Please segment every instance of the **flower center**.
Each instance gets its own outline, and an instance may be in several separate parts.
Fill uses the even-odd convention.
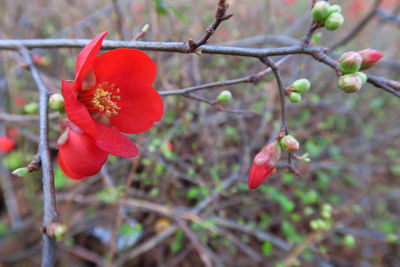
[[[107,81],[102,83],[98,84],[96,89],[92,90],[80,90],[78,94],[78,99],[82,102],[88,107],[89,111],[94,112],[105,114],[107,117],[111,117],[113,115],[117,115],[121,107],[118,106],[117,102],[122,98],[118,95],[120,91],[119,88],[115,88],[115,84],[109,84]]]

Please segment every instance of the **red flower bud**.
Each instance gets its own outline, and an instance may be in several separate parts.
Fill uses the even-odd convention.
[[[347,52],[343,54],[339,60],[339,68],[344,74],[353,73],[359,71],[362,63],[362,58],[360,54],[352,51],[353,52]]]
[[[366,49],[358,52],[362,58],[361,70],[367,69],[375,65],[383,56],[383,55],[380,51],[372,49]]]
[[[280,158],[281,154],[281,149],[279,145],[275,142],[267,145],[254,157],[252,166],[249,174],[248,181],[248,185],[249,189],[254,189],[261,185],[262,182],[272,173],[276,166]]]
[[[1,136],[0,139],[0,152],[4,153],[8,153],[9,152],[15,147],[15,143],[13,139],[9,137],[5,136]]]

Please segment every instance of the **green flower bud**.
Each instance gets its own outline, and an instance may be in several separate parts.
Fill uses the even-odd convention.
[[[333,5],[329,7],[328,12],[329,14],[336,13],[341,13],[342,10],[340,6],[336,4],[334,5]]]
[[[27,175],[26,174],[30,171],[29,170],[27,167],[23,167],[21,168],[16,169],[11,173],[14,175],[19,177],[23,177]]]
[[[346,234],[343,240],[343,242],[346,246],[351,247],[355,247],[356,245],[356,241],[353,235],[347,234]]]
[[[344,18],[342,14],[337,12],[335,12],[331,14],[325,19],[324,24],[325,28],[329,30],[334,31],[338,29],[342,26],[344,22]]]
[[[60,240],[64,237],[68,229],[66,225],[58,222],[53,222],[46,228],[46,232],[50,237],[54,237],[54,238],[59,241]]]
[[[329,15],[329,11],[330,5],[328,2],[323,1],[319,1],[317,2],[316,2],[312,9],[311,13],[314,20],[318,22],[323,22],[328,15]]]
[[[362,86],[362,82],[360,77],[358,75],[354,74],[348,74],[340,77],[338,83],[338,87],[347,93],[352,93],[356,92],[360,90]]]
[[[217,97],[217,101],[220,103],[226,103],[232,100],[232,95],[230,91],[226,90],[222,91]]]
[[[360,77],[361,80],[363,85],[367,82],[368,78],[366,74],[362,72],[356,72],[355,74],[359,77]]]
[[[346,74],[358,72],[360,69],[362,61],[362,58],[360,54],[356,52],[347,52],[343,54],[339,60],[339,68],[342,72]]]
[[[300,102],[302,97],[301,96],[299,93],[293,92],[291,93],[289,93],[288,97],[291,102],[296,103]]]
[[[62,95],[60,94],[52,94],[49,99],[49,106],[54,110],[60,111],[64,110],[64,99]]]
[[[290,152],[294,152],[298,151],[299,147],[299,143],[294,137],[290,135],[285,135],[280,141],[281,147],[286,151]]]
[[[39,109],[39,104],[36,102],[32,102],[27,104],[23,107],[23,111],[28,114],[37,114]]]
[[[54,227],[53,232],[55,239],[59,241],[63,239],[67,231],[67,226],[64,224],[58,224]]]
[[[308,79],[299,79],[292,83],[292,86],[293,88],[296,92],[301,94],[307,92],[310,88],[310,83]]]

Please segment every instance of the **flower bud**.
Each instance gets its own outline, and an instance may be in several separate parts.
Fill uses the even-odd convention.
[[[19,177],[23,177],[27,175],[26,174],[30,171],[29,170],[27,167],[23,167],[21,168],[16,169],[11,173],[14,175]]]
[[[339,68],[344,74],[354,73],[360,70],[361,65],[362,61],[362,58],[360,54],[356,52],[347,52],[343,54],[339,60]]]
[[[289,93],[288,97],[291,102],[296,103],[300,102],[302,98],[300,94],[295,92],[291,92],[293,93]]]
[[[360,76],[361,82],[362,80],[362,85],[363,85],[367,82],[368,78],[366,74],[362,72],[357,72],[355,73],[359,78]]]
[[[62,111],[64,110],[64,99],[62,95],[57,93],[56,94],[52,94],[49,98],[49,105],[53,110]]]
[[[344,22],[344,18],[342,14],[337,12],[335,12],[331,14],[325,19],[324,24],[325,28],[329,30],[334,31],[338,29],[342,26]]]
[[[329,11],[330,5],[328,2],[323,1],[319,1],[317,2],[316,2],[312,9],[311,13],[314,20],[318,22],[323,22],[328,15],[329,15]]]
[[[254,189],[261,185],[264,180],[273,172],[280,158],[281,154],[281,149],[280,145],[276,142],[267,145],[254,157],[253,162],[248,178],[248,185],[249,189]]]
[[[66,225],[61,223],[55,222],[54,222],[50,224],[46,230],[48,235],[55,238],[58,241],[64,238],[65,234],[66,234],[68,229]]]
[[[359,51],[358,52],[362,59],[361,70],[367,69],[375,65],[383,56],[383,55],[380,51],[372,49],[367,49]]]
[[[342,10],[340,6],[336,4],[334,5],[333,5],[329,7],[328,12],[329,14],[336,13],[341,13]]]
[[[360,90],[362,85],[362,81],[360,77],[358,75],[354,74],[348,74],[340,77],[338,83],[338,87],[347,93],[352,93],[356,92]]]
[[[222,91],[217,97],[217,102],[220,103],[226,103],[232,100],[232,93],[230,91],[226,90]]]
[[[0,136],[0,153],[7,153],[13,150],[15,146],[16,145],[14,140],[11,138],[7,136]]]
[[[25,113],[33,115],[31,114],[37,114],[39,109],[39,104],[36,102],[32,102],[27,104],[26,104],[23,109]]]
[[[292,83],[292,86],[293,88],[296,92],[301,94],[307,92],[310,88],[310,83],[308,79],[299,79]]]
[[[281,147],[286,151],[290,152],[294,152],[298,151],[299,147],[299,143],[294,137],[290,135],[285,135],[280,141]]]
[[[45,66],[49,66],[51,62],[50,58],[46,55],[44,55],[34,54],[32,57],[34,63],[40,65]]]

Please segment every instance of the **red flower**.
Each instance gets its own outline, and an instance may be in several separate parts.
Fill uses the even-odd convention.
[[[152,87],[156,73],[156,67],[154,63],[145,53],[135,49],[116,49],[97,56],[106,33],[104,32],[95,37],[80,53],[77,59],[75,81],[62,81],[62,92],[65,102],[65,110],[69,120],[66,124],[66,130],[60,138],[58,144],[60,148],[58,159],[59,165],[66,175],[73,179],[81,179],[96,174],[107,160],[108,154],[124,157],[135,157],[139,152],[134,143],[121,132],[130,134],[144,132],[151,128],[154,123],[160,120],[163,112],[163,102],[157,91]]]
[[[86,134],[91,137],[98,148],[108,153],[122,157],[132,157],[138,155],[138,150],[133,142],[120,132],[133,134],[146,131],[152,127],[153,123],[160,120],[163,112],[163,102],[157,91],[152,87],[156,74],[156,67],[154,63],[144,52],[134,49],[117,49],[98,55],[103,39],[108,32],[104,32],[95,37],[80,53],[77,59],[75,81],[62,81],[62,91],[65,101],[65,108],[67,116],[72,122]]]
[[[1,136],[0,139],[0,152],[5,153],[7,153],[11,151],[15,146],[16,145],[13,139],[7,136]]]
[[[57,144],[61,147],[58,154],[58,163],[60,167],[67,176],[73,179],[82,179],[93,175],[100,171],[101,168],[106,161],[109,154],[98,148],[93,139],[89,136],[75,127],[68,126],[67,130],[63,134],[60,138],[61,142]]]
[[[249,174],[248,181],[248,185],[249,189],[254,189],[261,185],[264,180],[272,173],[276,166],[280,158],[281,154],[281,149],[278,143],[274,142],[265,146],[258,154],[254,157],[252,166]]]
[[[357,52],[361,55],[362,60],[361,69],[362,70],[367,69],[375,65],[383,56],[383,55],[380,51],[372,49],[365,49]]]

